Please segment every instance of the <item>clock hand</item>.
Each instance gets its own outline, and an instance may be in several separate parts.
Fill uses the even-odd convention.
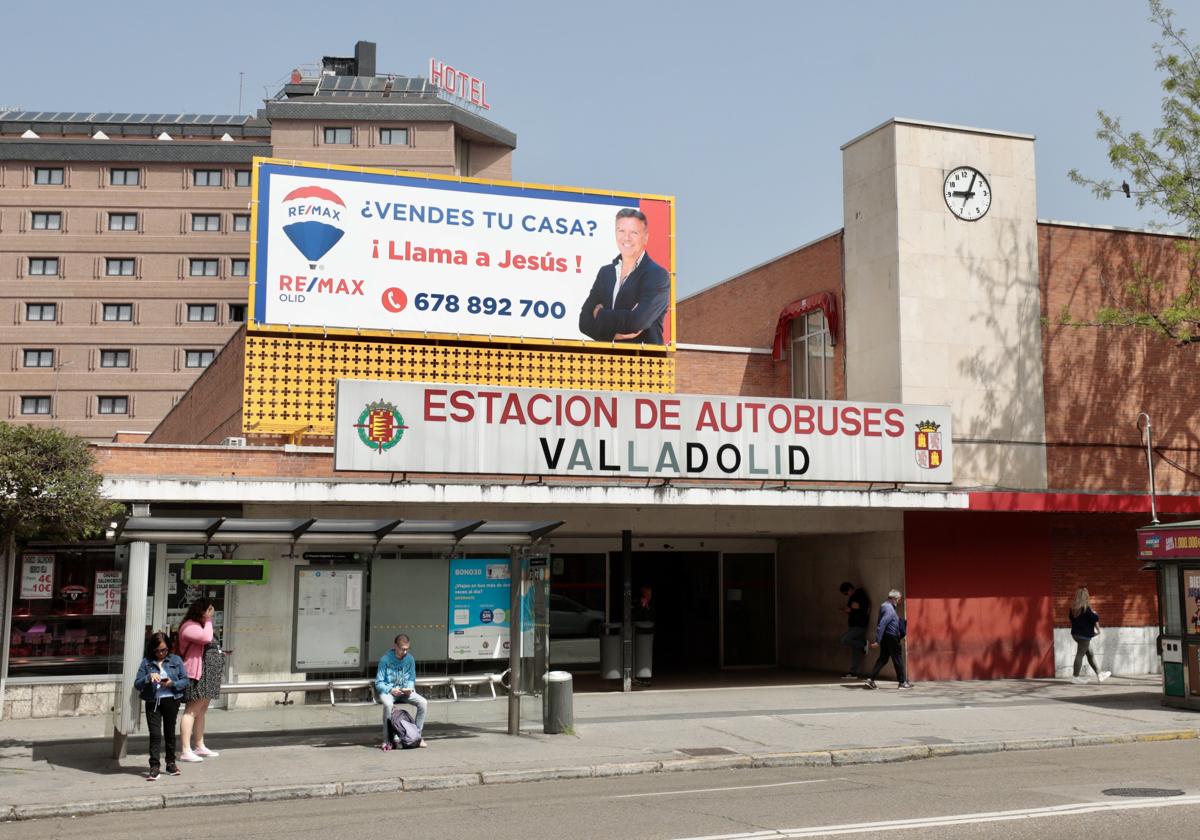
[[[978,176],[978,172],[973,172],[971,180],[968,185],[964,198],[963,207],[963,212],[965,213],[967,201],[973,196],[973,192],[972,192],[974,184]]]

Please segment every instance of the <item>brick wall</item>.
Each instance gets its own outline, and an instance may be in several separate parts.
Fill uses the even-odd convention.
[[[1194,381],[1200,345],[1177,346],[1145,329],[1129,327],[1073,327],[1060,324],[1063,312],[1073,321],[1093,321],[1100,306],[1113,304],[1122,284],[1137,272],[1160,279],[1174,289],[1187,277],[1187,262],[1178,250],[1179,237],[1044,224],[1038,226],[1042,301],[1048,477],[1051,489],[1114,490],[1144,492],[1148,484],[1144,451],[1135,423],[1138,413],[1146,410],[1153,420],[1156,453],[1156,484],[1159,492],[1200,494],[1200,419],[1190,398],[1180,399],[1180,385]]]
[[[772,348],[779,314],[786,305],[816,292],[833,291],[842,310],[842,236],[840,232],[777,258],[679,302],[676,312],[680,343],[762,348]],[[752,354],[742,355],[680,352],[677,356],[677,388],[678,392],[791,397],[791,359],[774,362],[769,355]],[[829,399],[845,398],[844,331],[836,343],[830,367]]]
[[[733,353],[687,350],[681,350],[676,353],[676,392],[683,394],[707,394],[790,397],[790,369],[787,361],[775,362],[768,354]]]
[[[1055,627],[1069,627],[1067,613],[1078,586],[1087,586],[1093,606],[1105,626],[1149,626],[1158,623],[1154,573],[1138,571],[1143,563],[1137,556],[1136,529],[1148,524],[1146,516],[1140,515],[1055,514],[1050,516],[1051,561],[1053,570],[1053,614]]]
[[[833,291],[842,305],[842,235],[840,231],[813,244],[784,255],[680,301],[677,308],[677,323],[680,342],[768,348],[772,346],[778,315],[787,304],[817,292]],[[840,347],[835,367],[842,368]]]
[[[188,443],[207,444],[218,443],[225,437],[242,435],[242,399],[243,395],[245,331],[244,326],[226,344],[202,375],[163,419],[147,439],[147,443]]]

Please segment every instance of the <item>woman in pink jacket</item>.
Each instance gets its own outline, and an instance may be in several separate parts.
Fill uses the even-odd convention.
[[[188,684],[184,694],[185,708],[180,720],[181,752],[178,759],[184,762],[198,762],[220,755],[204,744],[205,717],[210,701],[219,696],[224,657],[218,646],[213,643],[214,634],[212,620],[215,610],[213,602],[207,598],[200,598],[191,604],[178,632],[180,651],[188,678]]]

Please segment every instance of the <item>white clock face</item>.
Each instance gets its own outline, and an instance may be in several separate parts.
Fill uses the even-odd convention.
[[[964,166],[953,169],[945,179],[944,189],[945,201],[950,211],[960,219],[971,221],[979,220],[988,212],[992,199],[990,185],[984,175],[972,167]]]

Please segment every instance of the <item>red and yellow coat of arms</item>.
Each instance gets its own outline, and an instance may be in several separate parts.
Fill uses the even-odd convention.
[[[915,456],[918,466],[925,469],[934,469],[941,466],[943,460],[942,443],[939,424],[928,420],[923,420],[916,423],[915,442]]]
[[[408,428],[395,405],[380,400],[366,405],[354,426],[362,443],[381,454],[396,445]]]

